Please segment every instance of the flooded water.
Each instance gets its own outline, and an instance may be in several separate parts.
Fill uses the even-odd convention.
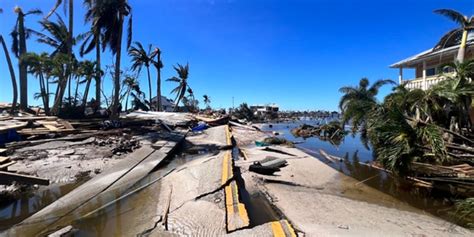
[[[286,123],[272,123],[270,128],[269,124],[263,127],[263,131],[268,131],[277,132],[280,136],[296,143],[296,146],[302,150],[316,157],[333,168],[343,173],[356,179],[369,186],[379,190],[392,196],[403,202],[449,221],[453,221],[454,203],[455,199],[448,194],[442,191],[424,188],[416,187],[401,179],[396,178],[382,171],[363,164],[373,161],[374,157],[371,150],[368,149],[362,144],[358,135],[347,135],[340,145],[334,145],[327,141],[323,141],[314,137],[303,139],[305,138],[296,137],[291,134],[291,130],[305,123],[312,125],[316,124],[320,121],[314,120],[305,120]],[[330,162],[321,156],[319,152],[320,148],[328,154],[342,158],[341,162]]]
[[[56,185],[51,187],[43,188],[22,194],[18,199],[9,202],[3,203],[3,206],[0,206],[0,231],[7,229],[13,225],[18,223],[25,219],[66,194],[83,183],[84,181],[81,182],[64,184],[60,185]]]

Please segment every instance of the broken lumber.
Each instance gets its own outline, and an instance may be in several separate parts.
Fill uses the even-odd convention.
[[[5,172],[8,168],[10,166],[16,163],[16,161],[12,161],[2,164],[0,164],[0,170],[5,170]]]
[[[0,171],[0,184],[9,184],[14,181],[19,183],[30,184],[35,185],[33,184],[44,185],[49,185],[49,180],[33,176],[28,175],[18,174],[10,172]]]

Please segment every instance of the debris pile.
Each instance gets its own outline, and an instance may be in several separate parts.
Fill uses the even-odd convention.
[[[317,126],[313,126],[305,124],[292,130],[292,134],[297,137],[301,137],[305,138],[312,137],[317,137],[321,140],[326,141],[330,141],[331,143],[340,144],[345,136],[349,133],[344,130],[343,126],[337,121],[332,121],[332,122],[325,124]]]
[[[294,143],[284,138],[276,137],[267,137],[261,141],[257,141],[255,142],[256,146],[265,147],[263,146],[278,145],[284,145],[290,147],[294,147]]]

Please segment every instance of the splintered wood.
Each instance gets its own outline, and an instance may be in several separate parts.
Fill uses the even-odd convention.
[[[65,120],[59,119],[53,116],[29,116],[25,117],[11,117],[7,120],[0,120],[0,133],[5,133],[12,129],[15,130],[18,134],[27,136],[40,135],[46,135],[52,133],[66,133],[71,132],[75,130],[73,126],[69,122]]]

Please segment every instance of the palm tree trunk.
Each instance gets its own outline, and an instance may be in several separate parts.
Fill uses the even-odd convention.
[[[82,103],[82,107],[85,109],[86,108],[87,100],[89,92],[90,86],[92,79],[93,78],[87,78],[87,81],[86,86],[84,92],[83,100]]]
[[[69,24],[68,29],[69,27],[67,43],[68,45],[68,55],[70,60],[72,61],[73,54],[72,50],[73,42],[73,24],[74,2],[73,0],[69,0],[69,11],[68,22]],[[69,105],[71,105],[71,87],[72,73],[72,69],[71,64],[68,64],[68,82],[69,80],[68,89]]]
[[[151,110],[152,96],[152,87],[150,73],[149,66],[146,67],[147,69],[148,82],[149,86],[148,84],[149,88],[149,98],[150,108]]]
[[[467,40],[468,32],[465,28],[463,31],[461,43],[460,47],[458,51],[457,60],[459,63],[463,63],[464,62],[465,52],[466,44]]]
[[[5,55],[9,70],[11,78],[12,87],[13,93],[12,108],[11,112],[13,113],[16,109],[17,102],[18,96],[18,92],[15,74],[13,67],[13,65],[7,47],[3,38],[4,37],[0,35],[0,41],[2,45],[3,49]]]
[[[119,17],[118,28],[118,36],[116,48],[116,61],[115,65],[114,86],[114,95],[112,105],[111,118],[114,119],[118,119],[119,117],[119,113],[118,109],[120,88],[120,71],[121,55],[123,27],[124,16],[121,13]]]
[[[74,102],[74,107],[78,106],[77,105],[78,90],[79,86],[79,82],[80,82],[79,78],[77,78],[76,86],[75,87]]]
[[[50,78],[46,77],[46,94],[47,92],[46,97],[47,101],[48,109],[49,110],[50,93],[48,92],[50,91],[49,88],[49,79]]]
[[[52,109],[51,112],[53,115],[57,115],[60,113],[60,109],[62,104],[62,100],[66,89],[67,83],[67,76],[61,76],[61,78],[59,78],[58,86],[56,90],[56,94],[54,104]]]
[[[40,84],[41,98],[42,96],[43,105],[45,112],[46,115],[49,115],[49,107],[47,103],[48,103],[46,89],[44,76],[41,72],[39,80]]]
[[[68,100],[70,107],[72,104],[71,98],[72,100],[71,95],[71,82],[72,78],[70,75],[68,78]],[[69,75],[73,74],[71,73],[73,72],[69,71]],[[70,67],[69,65],[68,67]]]
[[[177,112],[179,107],[179,103],[183,97],[185,93],[186,90],[186,87],[184,87],[185,89],[181,89],[181,90],[177,97],[175,101],[176,101],[176,102],[175,106],[174,111]]]
[[[20,107],[23,111],[24,110],[28,107],[28,99],[27,76],[27,65],[21,60],[19,60],[19,68],[20,96]],[[26,37],[24,25],[24,16],[23,12],[19,12],[18,22],[19,40],[19,54],[20,58],[25,54],[27,50],[26,47]]]
[[[125,111],[128,111],[129,97],[131,91],[130,88],[127,90],[126,104],[125,107]]]
[[[161,90],[161,54],[162,53],[158,52],[157,57],[158,61],[157,72],[157,111],[162,111]]]
[[[95,33],[96,35],[95,37],[97,41],[96,44],[96,67],[97,65],[96,72],[96,79],[95,77],[96,83],[96,89],[95,94],[96,100],[98,103],[100,108],[101,94],[101,63],[100,40],[100,33],[97,29]]]

